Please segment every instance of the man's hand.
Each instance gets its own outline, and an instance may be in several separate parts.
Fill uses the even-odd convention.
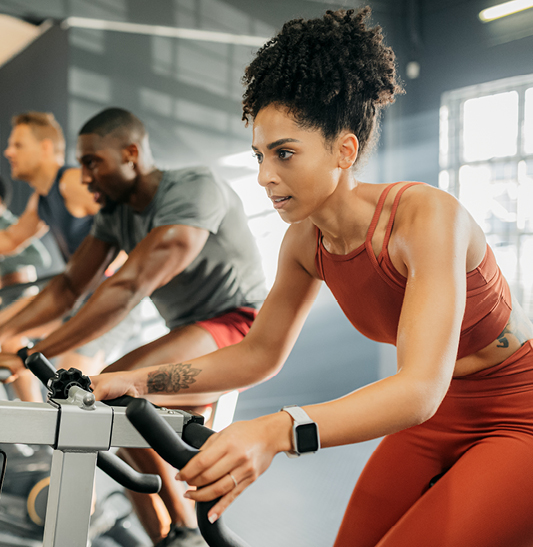
[[[105,373],[91,377],[92,384],[91,384],[96,400],[107,400],[116,398],[125,395],[129,395],[134,397],[138,397],[139,393],[134,384],[134,372],[116,372],[112,373]]]
[[[21,359],[17,354],[5,353],[0,353],[0,368],[5,368],[9,369],[12,373],[10,377],[5,380],[4,383],[10,383],[17,379],[18,375],[25,369],[25,367]]]

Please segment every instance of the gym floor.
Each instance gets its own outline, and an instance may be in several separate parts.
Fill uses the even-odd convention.
[[[358,476],[378,441],[371,441],[354,445],[321,450],[317,454],[289,460],[284,454],[277,455],[269,470],[233,503],[224,516],[226,523],[254,547],[291,547],[304,545],[308,547],[327,547],[332,545],[346,505]],[[368,341],[358,334],[345,319],[329,292],[325,290],[320,295],[293,351],[284,368],[275,378],[240,394],[234,420],[244,420],[277,411],[285,404],[306,404],[330,400],[378,379],[391,364],[383,367],[383,347]],[[386,354],[390,362],[394,358],[387,349]],[[139,528],[139,537],[146,537]],[[146,547],[152,544],[146,539]],[[139,524],[133,523],[136,531]]]

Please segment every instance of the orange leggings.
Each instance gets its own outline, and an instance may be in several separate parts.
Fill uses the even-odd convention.
[[[357,483],[333,547],[533,547],[533,341],[529,341],[513,355],[501,364],[465,377],[453,379],[448,393],[436,414],[422,425],[385,437],[369,460]],[[433,486],[428,488],[431,479],[445,470],[444,476]]]

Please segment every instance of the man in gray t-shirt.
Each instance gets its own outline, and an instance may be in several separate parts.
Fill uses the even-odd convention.
[[[4,335],[11,336],[64,315],[100,277],[121,248],[128,253],[128,259],[118,271],[102,283],[74,316],[27,353],[40,352],[49,358],[93,340],[116,325],[145,297],[151,297],[170,330],[168,334],[129,353],[104,371],[128,370],[172,362],[183,362],[240,341],[249,329],[266,293],[260,258],[239,199],[233,190],[203,167],[163,172],[155,167],[144,125],[132,114],[117,107],[103,111],[87,122],[79,133],[77,152],[82,168],[82,179],[102,207],[95,217],[92,230],[69,261],[64,272],[52,280],[33,302],[13,319]],[[139,517],[155,545],[205,545],[195,531],[196,524],[192,506],[184,501],[172,474],[164,470],[164,461],[152,451],[128,450],[124,456],[144,472],[158,472],[164,479],[159,502],[148,495],[135,494],[133,500]],[[219,393],[178,395],[180,407],[199,408],[217,400]],[[24,365],[19,357],[0,354],[0,365],[17,373]],[[185,391],[189,377],[179,384]]]
[[[264,280],[259,253],[246,219],[240,199],[228,185],[214,177],[207,167],[195,167],[164,172],[154,197],[144,210],[137,212],[125,204],[118,204],[112,212],[97,214],[91,232],[94,237],[118,247],[129,253],[156,227],[178,225],[193,226],[208,232],[207,239],[195,258],[178,274],[167,283],[152,292],[151,298],[170,329],[208,319],[230,310],[242,307],[257,308],[265,296]]]

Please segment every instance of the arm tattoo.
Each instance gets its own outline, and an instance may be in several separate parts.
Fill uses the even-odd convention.
[[[148,374],[147,385],[148,393],[177,393],[182,389],[188,389],[190,384],[196,381],[195,377],[201,372],[202,369],[192,368],[191,364],[174,364],[172,365],[165,365],[161,367],[156,371]]]

